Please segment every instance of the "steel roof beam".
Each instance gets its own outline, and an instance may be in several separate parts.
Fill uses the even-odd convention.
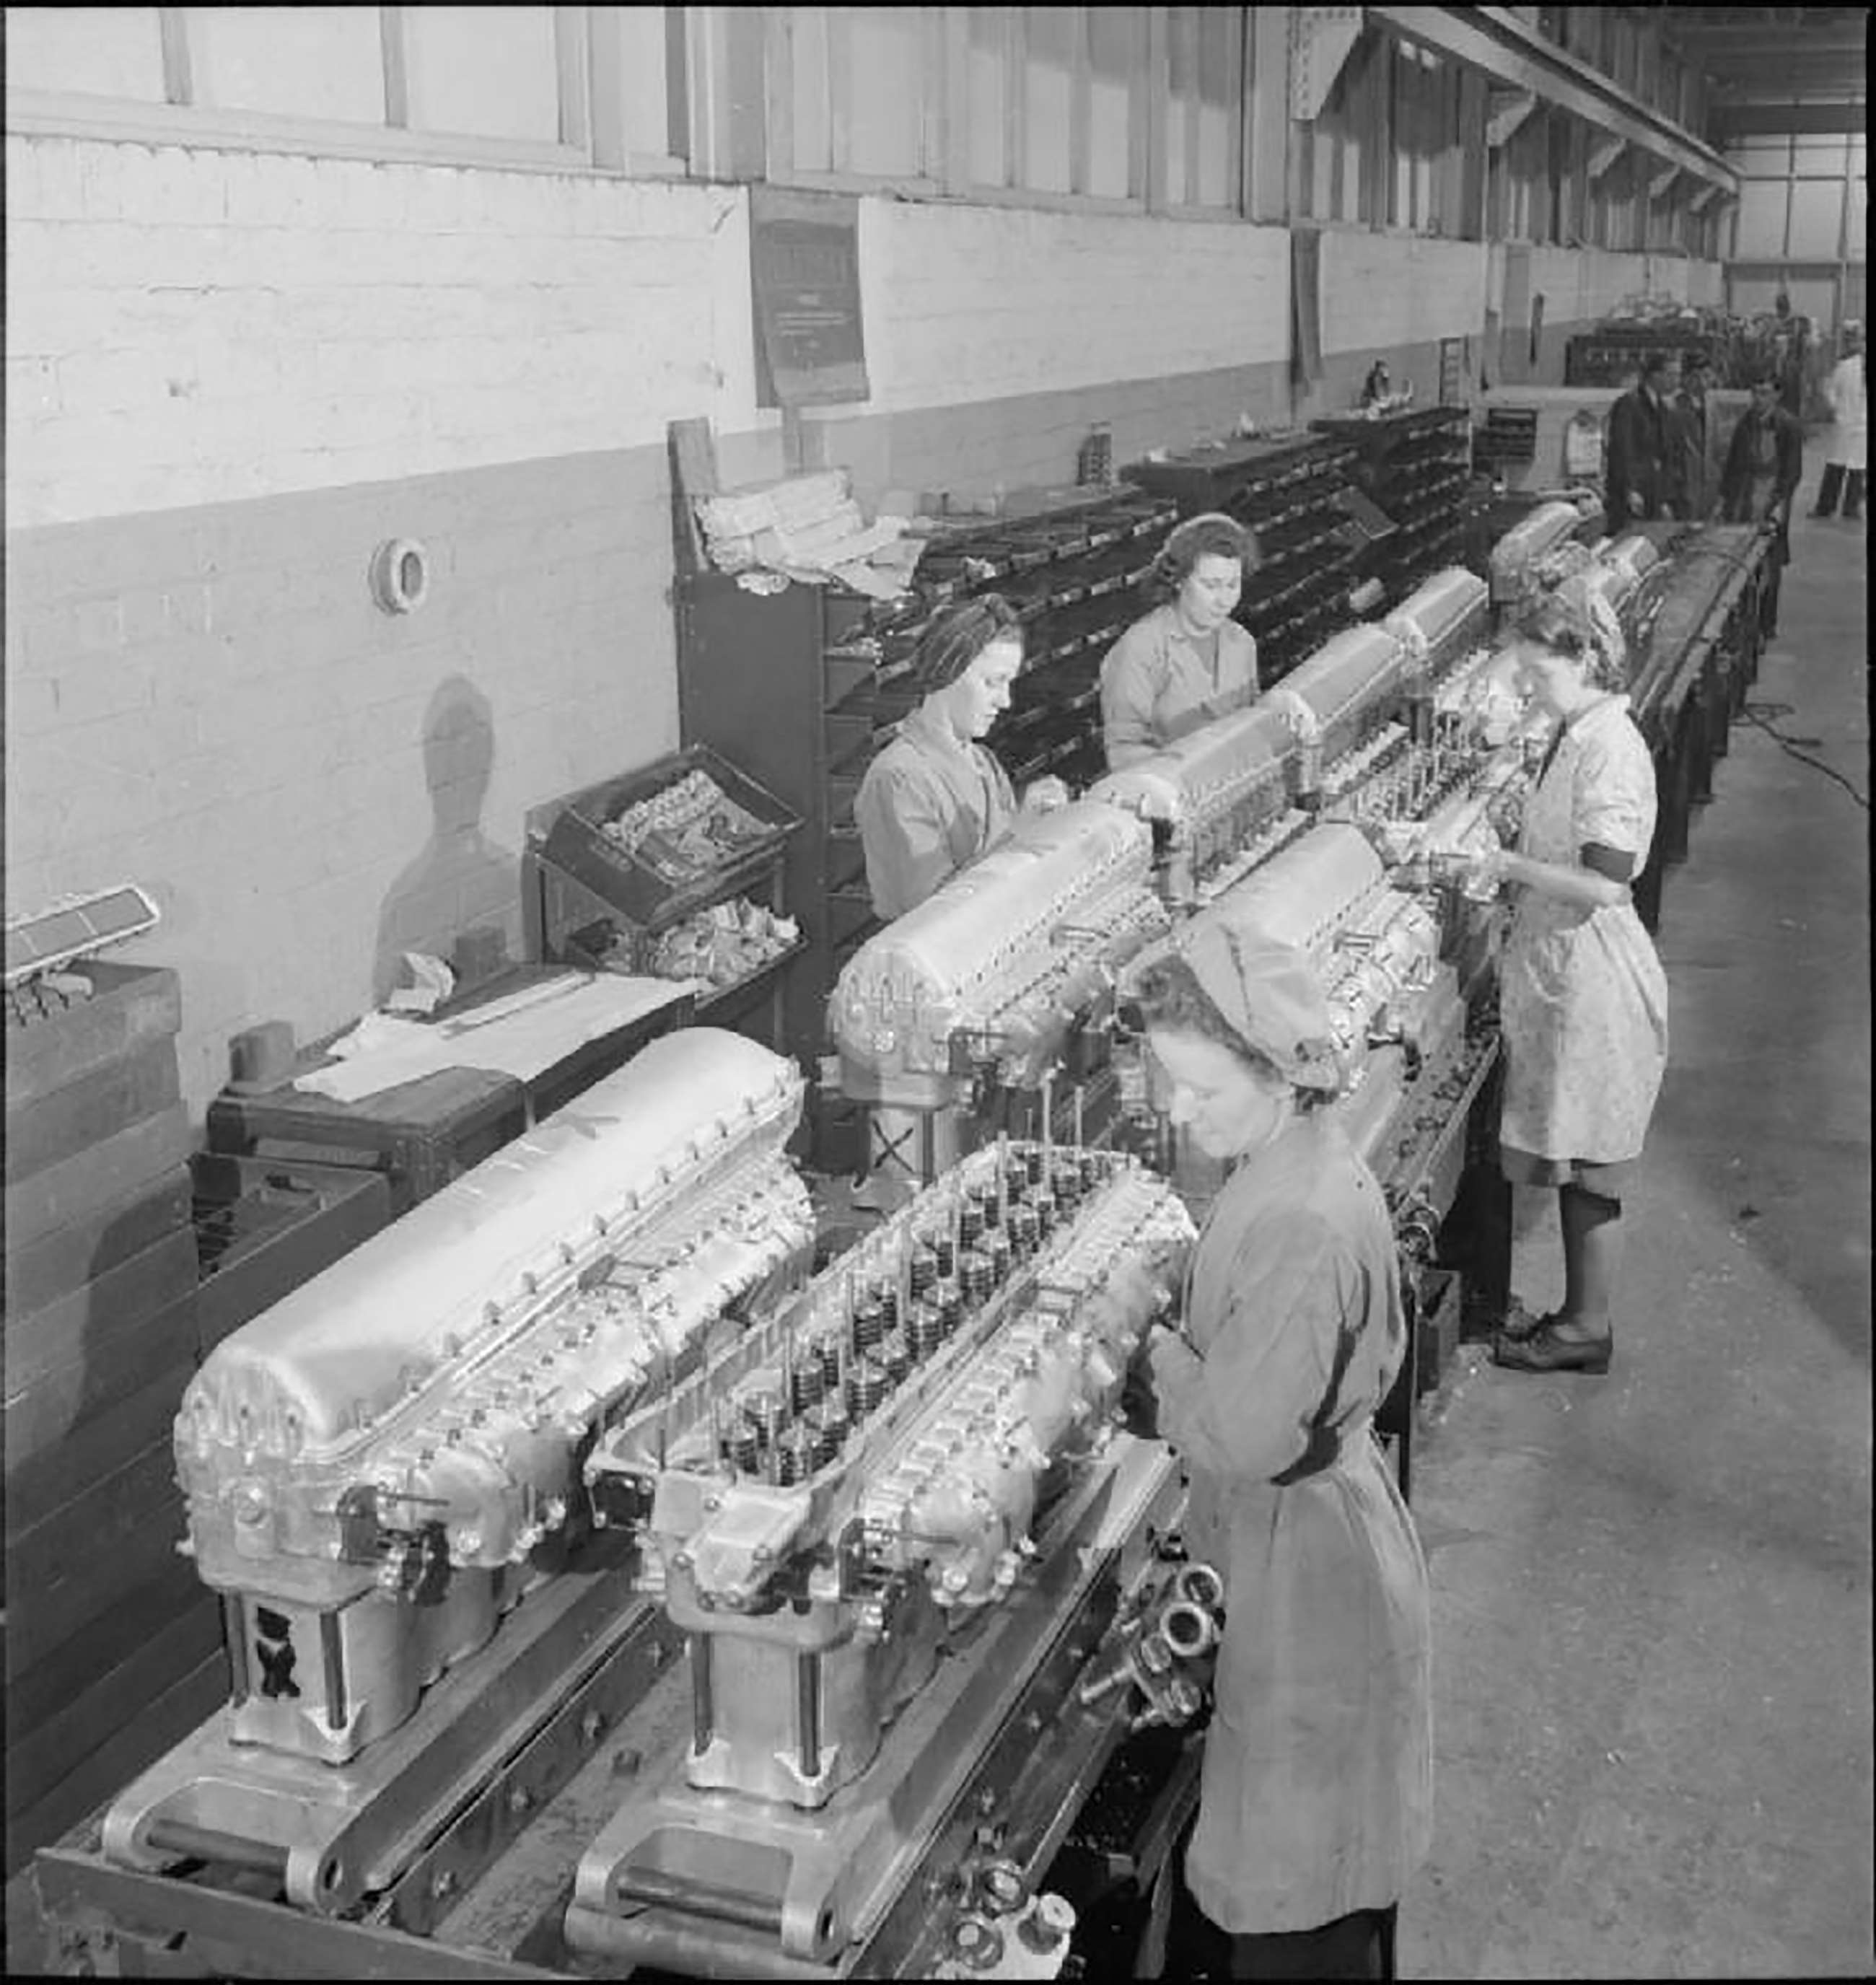
[[[1503,8],[1369,6],[1368,15],[1397,32],[1479,70],[1497,82],[1531,92],[1610,136],[1643,148],[1663,163],[1673,163],[1698,181],[1714,183],[1729,194],[1737,190],[1737,177],[1718,153],[1576,57],[1538,35]]]

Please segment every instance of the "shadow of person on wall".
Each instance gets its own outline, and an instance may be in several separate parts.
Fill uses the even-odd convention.
[[[402,954],[415,950],[448,961],[457,940],[470,929],[493,925],[502,930],[508,959],[518,958],[520,919],[519,857],[485,837],[480,824],[494,764],[495,738],[488,701],[472,683],[458,674],[441,683],[426,708],[422,743],[425,774],[433,812],[431,838],[415,861],[401,874],[388,893],[381,912],[374,967],[373,1003],[381,1006],[393,989],[406,982]]]

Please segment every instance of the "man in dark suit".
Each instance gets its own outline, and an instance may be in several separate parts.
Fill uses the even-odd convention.
[[[1645,358],[1637,386],[1615,401],[1609,415],[1605,499],[1606,523],[1612,533],[1619,532],[1631,522],[1656,520],[1669,509],[1680,485],[1678,426],[1671,405],[1679,367],[1672,353],[1656,351]]]
[[[1766,523],[1773,531],[1772,550],[1762,603],[1761,629],[1767,640],[1775,634],[1780,574],[1790,556],[1788,528],[1792,499],[1802,473],[1802,431],[1798,422],[1780,405],[1780,378],[1768,371],[1753,381],[1751,405],[1733,431],[1720,482],[1720,508],[1725,522]]]
[[[1710,459],[1710,432],[1707,396],[1711,381],[1710,362],[1699,352],[1690,352],[1683,363],[1681,387],[1674,400],[1673,409],[1678,429],[1677,476],[1671,495],[1677,517],[1704,521],[1713,505],[1713,482]]]

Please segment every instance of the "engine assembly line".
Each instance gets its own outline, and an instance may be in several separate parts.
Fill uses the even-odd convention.
[[[1284,679],[1311,717],[1298,734],[1264,704],[1217,719],[1041,817],[857,949],[834,989],[827,1021],[848,1097],[915,1123],[918,1176],[871,1231],[817,1254],[815,1207],[789,1153],[804,1100],[795,1065],[740,1036],[700,1026],[665,1037],[223,1341],[186,1389],[173,1432],[195,1572],[220,1598],[234,1685],[224,1707],[113,1798],[82,1837],[42,1853],[37,1879],[66,1946],[241,1973],[413,1976],[1053,1976],[1076,1946],[1078,1915],[1149,1883],[1192,1802],[1223,1588],[1180,1542],[1181,1476],[1164,1446],[1122,1429],[1123,1382],[1149,1322],[1176,1307],[1194,1221],[1219,1176],[1174,1124],[1129,1002],[1133,981],[1196,915],[1309,961],[1352,1076],[1335,1110],[1388,1197],[1415,1335],[1387,1431],[1405,1485],[1414,1401],[1456,1336],[1465,1281],[1492,1270],[1456,1213],[1494,1076],[1498,906],[1462,887],[1464,862],[1514,829],[1550,731],[1508,680],[1493,599],[1578,583],[1641,661],[1636,706],[1663,760],[1668,859],[1756,663],[1758,536],[1749,529],[1660,529],[1586,544],[1573,506],[1552,505],[1497,548],[1491,580],[1440,571],[1383,620],[1334,636]]]

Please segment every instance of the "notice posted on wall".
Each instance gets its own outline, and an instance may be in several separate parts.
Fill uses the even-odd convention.
[[[778,189],[760,183],[751,188],[751,252],[759,405],[786,408],[864,401],[870,393],[865,363],[858,264],[857,196]]]

